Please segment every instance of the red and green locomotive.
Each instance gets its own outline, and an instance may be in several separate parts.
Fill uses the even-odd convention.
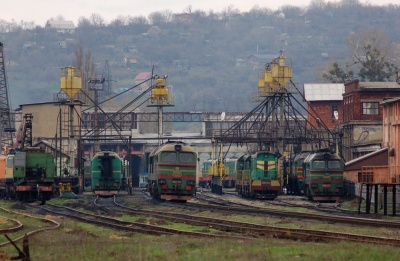
[[[152,152],[149,156],[149,164],[148,187],[150,194],[154,198],[184,201],[190,200],[195,193],[196,188],[197,155],[192,147],[182,142],[176,141],[168,141]]]
[[[311,151],[303,151],[298,154],[297,154],[293,160],[290,172],[288,183],[288,192],[289,194],[302,195],[304,194],[304,183],[303,168],[303,164],[306,157],[312,153]]]
[[[323,150],[311,154],[306,157],[303,164],[304,187],[305,195],[311,199],[317,201],[338,201],[344,194],[344,183],[343,176],[344,162],[338,155],[327,150]]]

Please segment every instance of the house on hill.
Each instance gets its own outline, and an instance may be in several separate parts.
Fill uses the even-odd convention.
[[[60,20],[48,20],[45,26],[45,30],[55,30],[59,33],[74,33],[76,27],[72,21]]]
[[[266,63],[271,63],[277,56],[278,55],[266,54],[253,54],[249,56],[248,55],[247,60],[248,64],[255,70],[263,69]]]
[[[142,72],[138,73],[134,80],[136,86],[137,85],[142,84],[140,85],[142,86],[137,88],[138,92],[142,92],[146,90],[150,87],[151,81],[143,82],[145,81],[152,77],[151,72]]]
[[[179,14],[174,14],[174,18],[177,20],[182,21],[190,21],[192,19],[192,15],[189,13],[177,13]]]

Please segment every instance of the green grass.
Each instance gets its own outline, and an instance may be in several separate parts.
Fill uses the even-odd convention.
[[[385,246],[344,242],[334,243],[304,243],[296,241],[275,239],[268,237],[252,240],[212,239],[194,238],[176,235],[151,236],[137,233],[118,231],[90,224],[83,223],[61,217],[52,217],[63,224],[59,229],[43,232],[29,237],[31,260],[66,260],[70,261],[81,260],[175,260],[179,261],[222,260],[323,260],[397,260],[400,253],[399,248]],[[287,219],[239,215],[233,216],[214,213],[208,215],[263,224],[265,223],[286,224],[290,226],[303,226],[308,229],[312,226],[331,226],[333,230],[343,226],[330,224],[323,225],[310,221],[291,221]],[[123,215],[123,219],[132,220],[148,223],[158,222],[160,225],[176,229],[193,231],[200,230],[213,230],[206,228],[174,223],[144,216],[138,216],[130,217]],[[0,216],[15,217],[32,228],[44,225],[32,218],[26,218],[1,211]],[[1,249],[6,251],[12,256],[16,256],[17,252],[13,247],[8,246]],[[0,201],[0,206],[8,209],[16,204],[8,201]],[[369,231],[379,231],[378,228],[369,228]],[[354,226],[347,226],[351,229],[361,229]],[[17,242],[18,247],[22,248],[22,242]],[[4,242],[5,238],[0,237],[0,242]]]

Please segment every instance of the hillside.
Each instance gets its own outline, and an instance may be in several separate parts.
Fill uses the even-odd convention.
[[[371,28],[384,30],[392,42],[400,44],[400,28],[394,25],[400,24],[400,5],[392,5],[384,7],[358,4],[356,0],[334,4],[324,4],[317,1],[306,9],[284,5],[279,12],[260,8],[244,13],[229,9],[222,13],[196,11],[186,15],[173,14],[163,11],[156,11],[147,17],[130,17],[117,19],[109,24],[101,23],[101,17],[82,18],[73,33],[61,33],[38,26],[28,26],[12,24],[0,20],[0,41],[4,43],[7,74],[12,108],[17,108],[19,104],[51,101],[54,94],[60,91],[60,68],[75,64],[77,46],[81,45],[85,51],[90,50],[97,76],[101,76],[107,59],[113,80],[112,87],[114,92],[135,85],[134,78],[140,72],[153,70],[156,74],[168,75],[169,83],[173,88],[176,106],[167,110],[182,111],[248,111],[255,106],[251,98],[256,91],[258,73],[271,58],[279,55],[282,50],[293,67],[293,81],[300,89],[305,82],[325,82],[319,74],[331,60],[343,60],[352,54],[344,47],[344,39],[349,33]],[[129,59],[135,59],[138,63],[128,64]]]

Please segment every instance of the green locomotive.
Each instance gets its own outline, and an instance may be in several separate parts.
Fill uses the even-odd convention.
[[[46,200],[51,200],[53,193],[53,187],[55,170],[54,157],[51,153],[47,153],[42,149],[35,147],[29,147],[19,151],[14,151],[14,157],[10,157],[11,161],[8,164],[12,165],[12,182],[7,183],[7,193],[9,197],[28,202],[39,200],[43,204],[45,204]]]
[[[105,196],[112,196],[118,194],[120,190],[121,186],[121,181],[124,171],[122,159],[115,152],[109,151],[103,151],[96,153],[91,162],[91,187],[93,191],[96,195]]]
[[[293,160],[291,168],[290,173],[288,184],[288,193],[290,194],[303,195],[304,193],[304,184],[303,167],[303,163],[306,157],[312,153],[311,151],[303,151],[298,154],[297,154]]]
[[[281,186],[277,171],[277,157],[274,153],[266,151],[260,151],[252,155],[247,154],[240,157],[237,162],[236,191],[241,195],[245,197],[255,198],[274,199],[280,194]]]
[[[220,167],[222,167],[222,186],[225,188],[235,188],[236,176],[236,168],[237,160],[236,156],[231,158],[228,158],[224,160]],[[215,160],[207,159],[209,160],[204,161],[203,164],[202,176],[199,179],[199,186],[205,188],[212,185],[212,175],[218,175],[218,168],[217,164]]]
[[[315,201],[338,201],[344,194],[344,181],[343,176],[344,162],[338,155],[327,150],[321,150],[323,151],[318,151],[307,156],[304,160],[303,166],[304,186],[305,195]]]
[[[153,151],[149,156],[149,163],[148,188],[150,193],[153,198],[175,200],[186,202],[192,198],[196,191],[197,154],[192,147],[182,142],[174,141],[168,141]]]

